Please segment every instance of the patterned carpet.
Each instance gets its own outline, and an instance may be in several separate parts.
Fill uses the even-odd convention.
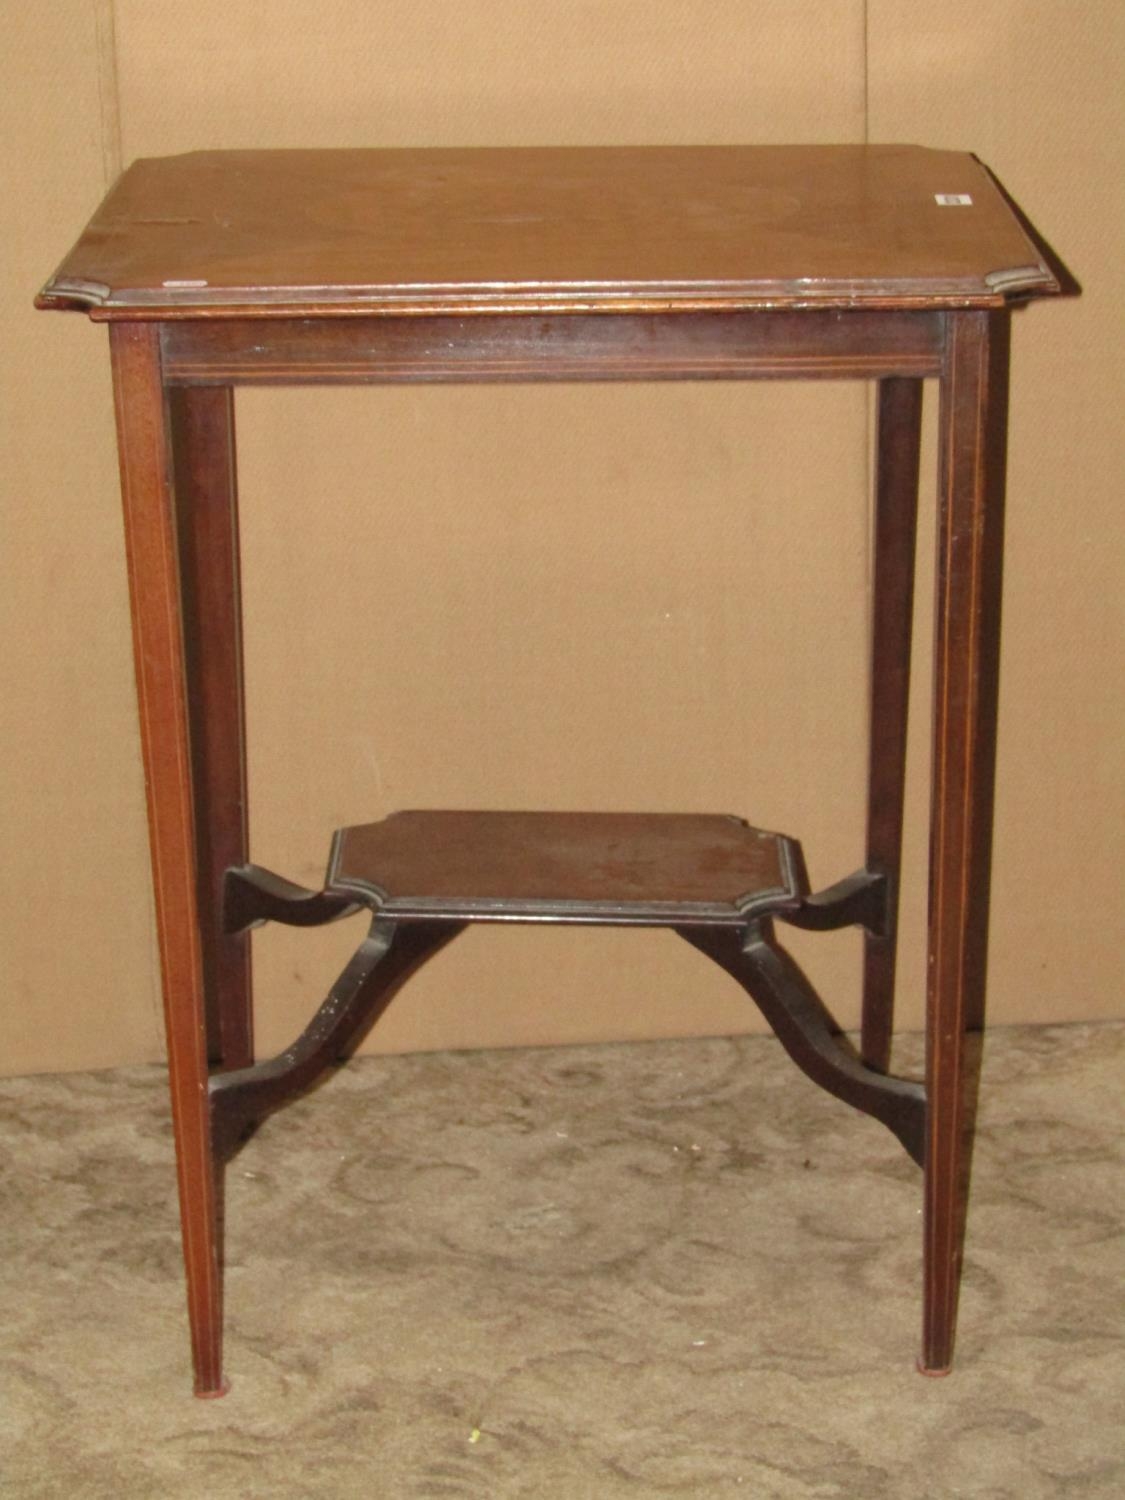
[[[996,1030],[986,1046],[956,1372],[932,1381],[913,1372],[919,1324],[919,1174],[886,1130],[814,1090],[766,1038],[364,1059],[264,1127],[228,1170],[227,1398],[210,1403],[191,1399],[164,1077],[157,1067],[0,1081],[3,1348],[0,1352],[0,1492],[26,1500],[42,1497],[362,1497],[594,1500],[655,1496],[1038,1500],[1125,1495],[1125,1248],[1121,1161],[1125,1025]],[[917,1038],[903,1038],[899,1068],[917,1067]]]

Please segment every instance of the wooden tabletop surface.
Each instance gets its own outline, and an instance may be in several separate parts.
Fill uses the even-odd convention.
[[[1013,296],[1056,292],[1059,286],[987,171],[970,154],[901,146],[706,146],[212,151],[137,161],[123,174],[37,301],[42,307],[80,307],[98,318],[327,315],[387,313],[706,309],[823,306],[990,306]]]

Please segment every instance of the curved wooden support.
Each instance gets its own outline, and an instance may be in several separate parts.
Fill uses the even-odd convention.
[[[208,1082],[215,1160],[228,1160],[264,1116],[311,1088],[331,1067],[345,1061],[392,1000],[401,984],[461,931],[464,924],[444,922],[411,923],[399,927],[376,916],[365,939],[302,1034],[290,1047],[273,1059],[243,1069],[213,1075]]]
[[[886,1124],[918,1165],[923,1162],[925,1131],[925,1090],[921,1084],[873,1072],[849,1047],[840,1029],[796,963],[773,939],[768,922],[752,923],[744,932],[711,928],[677,928],[678,934],[735,978],[757,1004],[790,1057],[811,1080],[830,1093]]]
[[[249,864],[226,869],[223,880],[223,929],[229,936],[270,920],[293,926],[320,926],[362,910],[363,903],[336,893],[310,891],[261,867]]]
[[[854,873],[820,892],[805,898],[796,910],[778,914],[791,925],[810,930],[823,931],[858,925],[875,935],[884,935],[888,925],[889,886],[887,876],[881,872],[865,869]]]

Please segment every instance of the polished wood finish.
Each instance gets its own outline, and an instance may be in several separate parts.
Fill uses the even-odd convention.
[[[776,942],[770,922],[754,921],[741,934],[724,928],[681,928],[680,935],[731,975],[756,1003],[789,1056],[816,1085],[886,1125],[920,1166],[924,1157],[926,1097],[924,1087],[910,1080],[889,1077],[867,1067],[843,1036],[840,1027],[790,955]]]
[[[886,1072],[890,1062],[897,935],[898,880],[901,852],[905,779],[922,400],[922,381],[893,378],[878,383],[874,512],[866,867],[887,873],[891,883],[887,930],[865,935],[862,1028],[862,1054],[869,1065]]]
[[[939,411],[939,494],[928,962],[926,1079],[928,1110],[924,1198],[924,1321],[921,1366],[927,1373],[944,1374],[951,1366],[962,1252],[971,1092],[976,1082],[966,1068],[966,1032],[983,1019],[984,964],[988,911],[988,849],[991,828],[999,610],[1009,332],[1007,316],[973,312],[951,319]]]
[[[226,1162],[267,1114],[305,1093],[329,1069],[347,1060],[398,992],[402,984],[461,932],[462,924],[445,921],[414,922],[401,929],[378,915],[372,922],[370,930],[311,1021],[294,1044],[271,1060],[238,1070],[216,1073],[210,1081],[209,1094],[216,1159]]]
[[[328,1070],[378,1018],[399,981],[471,922],[668,926],[734,977],[759,1007],[797,1067],[829,1093],[887,1125],[920,1165],[925,1144],[925,1089],[914,1081],[887,1077],[862,1063],[812,985],[774,937],[771,918],[818,931],[859,923],[874,931],[885,931],[887,881],[862,871],[813,896],[804,889],[802,851],[793,841],[758,830],[729,815],[426,812],[398,813],[380,822],[337,831],[323,891],[312,893],[256,866],[233,869],[226,876],[225,921],[232,933],[267,919],[302,927],[331,922],[362,904],[374,914],[370,931],[303,1034],[278,1058],[211,1079],[212,1118],[219,1152],[227,1157],[266,1114],[300,1096]]]
[[[940,314],[929,311],[875,313],[869,310],[827,311],[815,308],[800,316],[767,310],[748,319],[744,314],[679,312],[674,318],[644,313],[621,317],[584,313],[528,318],[495,315],[369,318],[363,321],[320,319],[167,323],[163,336],[166,375],[170,382],[183,385],[230,384],[241,385],[450,383],[473,382],[788,378],[792,379],[938,375],[942,364],[943,330]]]
[[[719,815],[420,811],[397,813],[379,822],[342,829],[335,837],[325,889],[370,900],[374,909],[398,920],[440,917],[457,920],[588,922],[627,925],[698,923],[743,926],[753,914],[795,909],[803,894],[801,853],[789,838],[753,828],[736,817]]]
[[[196,1394],[221,1392],[222,1293],[219,1203],[207,1098],[207,1038],[193,809],[193,781],[176,531],[172,502],[172,466],[157,328],[123,323],[110,331],[126,545],[158,937],[163,978],[170,1083]]]
[[[193,773],[199,904],[208,1013],[209,1060],[217,1066],[239,1068],[253,1061],[250,949],[246,936],[224,934],[221,921],[223,871],[248,859],[248,828],[237,495],[233,391],[222,387],[169,390],[168,403],[174,465],[173,491],[177,520]]]
[[[1057,278],[985,168],[966,154],[884,146],[199,153],[130,167],[37,301],[109,320],[196,1391],[215,1395],[222,1387],[219,1168],[246,1130],[347,1053],[405,976],[473,919],[543,920],[639,920],[671,926],[743,984],[809,1077],[888,1124],[925,1171],[924,1371],[945,1372],[952,1356],[975,1079],[969,1036],[982,1017],[997,671],[1009,303],[1061,290]],[[463,864],[433,855],[434,813],[342,834],[325,891],[306,892],[247,864],[232,403],[233,386],[434,381],[768,378],[873,378],[879,380],[870,764],[866,867],[810,897],[793,844],[767,834],[753,869],[740,869],[750,831],[735,820],[685,819],[687,858],[653,886],[640,849],[666,838],[650,819],[631,855],[611,870],[605,824],[589,817],[565,860],[543,815],[521,815],[538,853],[522,872],[498,867],[479,818]],[[940,482],[926,1082],[887,1078],[899,876],[921,379],[940,380]],[[278,1059],[252,1063],[245,930],[263,919],[313,926],[363,906],[373,910],[372,934],[301,1038]],[[772,917],[814,930],[858,922],[866,933],[863,1056],[851,1055],[825,1007],[774,938]],[[719,886],[688,881],[723,822]],[[427,858],[387,843],[390,828],[426,834]],[[939,205],[940,194],[969,195],[971,204]],[[447,825],[436,843],[457,846]]]
[[[981,164],[965,153],[881,145],[324,150],[203,152],[137,162],[123,175],[41,296],[41,305],[83,305],[96,317],[359,315],[393,312],[740,310],[824,306],[997,306],[1015,292],[1059,290],[1054,276]],[[952,194],[972,200],[954,207],[938,201]]]

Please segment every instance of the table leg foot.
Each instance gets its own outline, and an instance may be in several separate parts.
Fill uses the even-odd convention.
[[[205,1400],[212,1400],[219,1399],[227,1395],[230,1390],[230,1382],[223,1379],[217,1387],[212,1389],[196,1386],[192,1393],[196,1399]]]

